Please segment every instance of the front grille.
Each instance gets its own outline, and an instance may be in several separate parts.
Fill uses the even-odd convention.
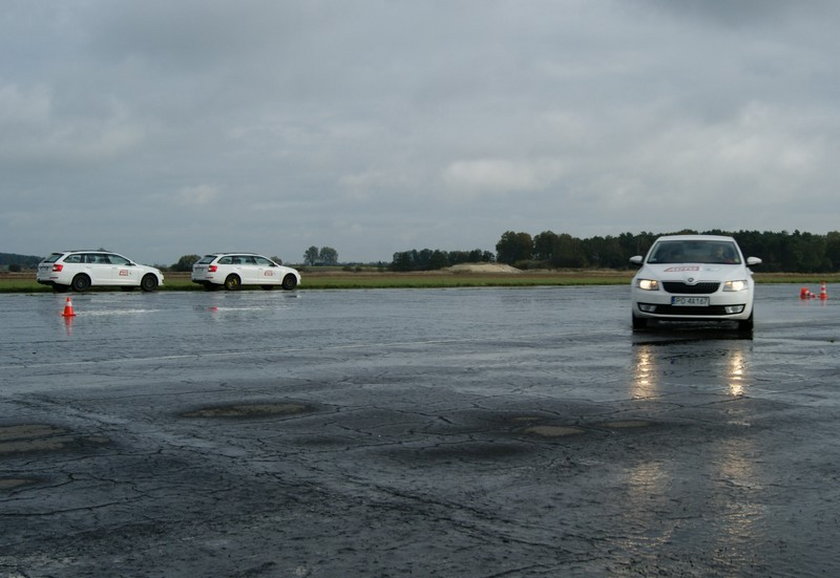
[[[663,287],[665,291],[669,293],[688,294],[708,294],[715,293],[718,289],[721,283],[713,282],[703,282],[691,285],[681,282],[663,282]]]

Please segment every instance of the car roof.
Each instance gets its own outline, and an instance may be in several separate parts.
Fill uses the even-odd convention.
[[[68,253],[101,253],[118,254],[113,251],[108,250],[104,249],[75,249],[71,250],[56,251],[52,253],[56,254],[59,253],[61,254]]]
[[[684,241],[688,240],[701,241],[732,241],[736,240],[732,236],[712,235],[705,235],[689,234],[687,235],[670,235],[658,237],[656,240],[671,241]]]

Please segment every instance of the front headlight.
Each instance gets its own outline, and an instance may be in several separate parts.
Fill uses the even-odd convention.
[[[659,288],[659,283],[657,280],[647,279],[637,279],[636,284],[637,288],[646,291],[657,291]]]
[[[747,289],[748,285],[747,280],[733,280],[729,281],[726,281],[723,286],[723,291],[737,292]]]

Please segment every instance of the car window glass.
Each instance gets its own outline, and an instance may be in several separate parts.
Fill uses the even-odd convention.
[[[242,259],[242,263],[248,265],[256,265],[256,262],[253,256],[244,256],[240,259]]]
[[[666,264],[671,263],[697,263],[720,264],[741,264],[736,245],[732,242],[704,241],[691,241],[662,241],[656,244],[649,259],[650,263]]]
[[[44,261],[44,262],[49,263],[53,263],[57,261],[62,255],[62,253],[54,253],[47,257]],[[64,261],[67,262],[67,260]]]
[[[107,255],[101,254],[88,254],[88,262],[98,264],[110,264],[110,261]]]
[[[266,258],[257,256],[259,257],[254,257],[256,264],[262,266],[271,266],[272,262]]]
[[[708,262],[719,264],[740,264],[740,259],[738,253],[733,243],[725,242],[720,243],[709,243],[711,249]]]
[[[215,258],[215,255],[208,255],[201,258],[198,262],[198,264],[208,264],[212,262]]]
[[[683,243],[679,241],[664,241],[658,243],[654,248],[649,259],[649,263],[676,263],[685,262],[684,250]]]
[[[117,255],[112,255],[108,256],[109,259],[112,264],[123,265],[130,263],[131,262],[127,259],[121,256]]]
[[[65,258],[64,261],[66,263],[76,264],[84,262],[83,261],[83,255],[77,254],[73,254],[75,255],[70,255]]]
[[[232,258],[230,257],[223,257],[219,259],[218,263],[224,265],[228,265],[232,263]]]

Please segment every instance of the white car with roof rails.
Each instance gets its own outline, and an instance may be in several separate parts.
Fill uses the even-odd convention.
[[[279,286],[286,290],[293,290],[300,284],[301,277],[298,271],[290,267],[281,265],[264,256],[253,253],[236,252],[238,253],[213,253],[205,255],[197,262],[193,266],[191,278],[193,282],[203,285],[206,289],[213,289],[223,287],[228,290],[236,290],[243,286],[259,286],[265,289],[270,289]]]
[[[634,330],[644,329],[650,321],[735,321],[740,331],[752,332],[754,321],[754,283],[750,267],[762,263],[761,259],[754,257],[745,258],[733,237],[712,235],[673,235],[657,238],[645,257],[635,256],[630,259],[631,263],[641,266],[631,282],[632,324]]]
[[[101,250],[76,250],[55,252],[39,263],[36,275],[36,281],[41,284],[52,286],[55,291],[66,291],[70,289],[81,293],[95,286],[110,286],[131,289],[138,287],[147,292],[153,291],[163,284],[164,276],[159,269],[137,263],[119,254]]]

